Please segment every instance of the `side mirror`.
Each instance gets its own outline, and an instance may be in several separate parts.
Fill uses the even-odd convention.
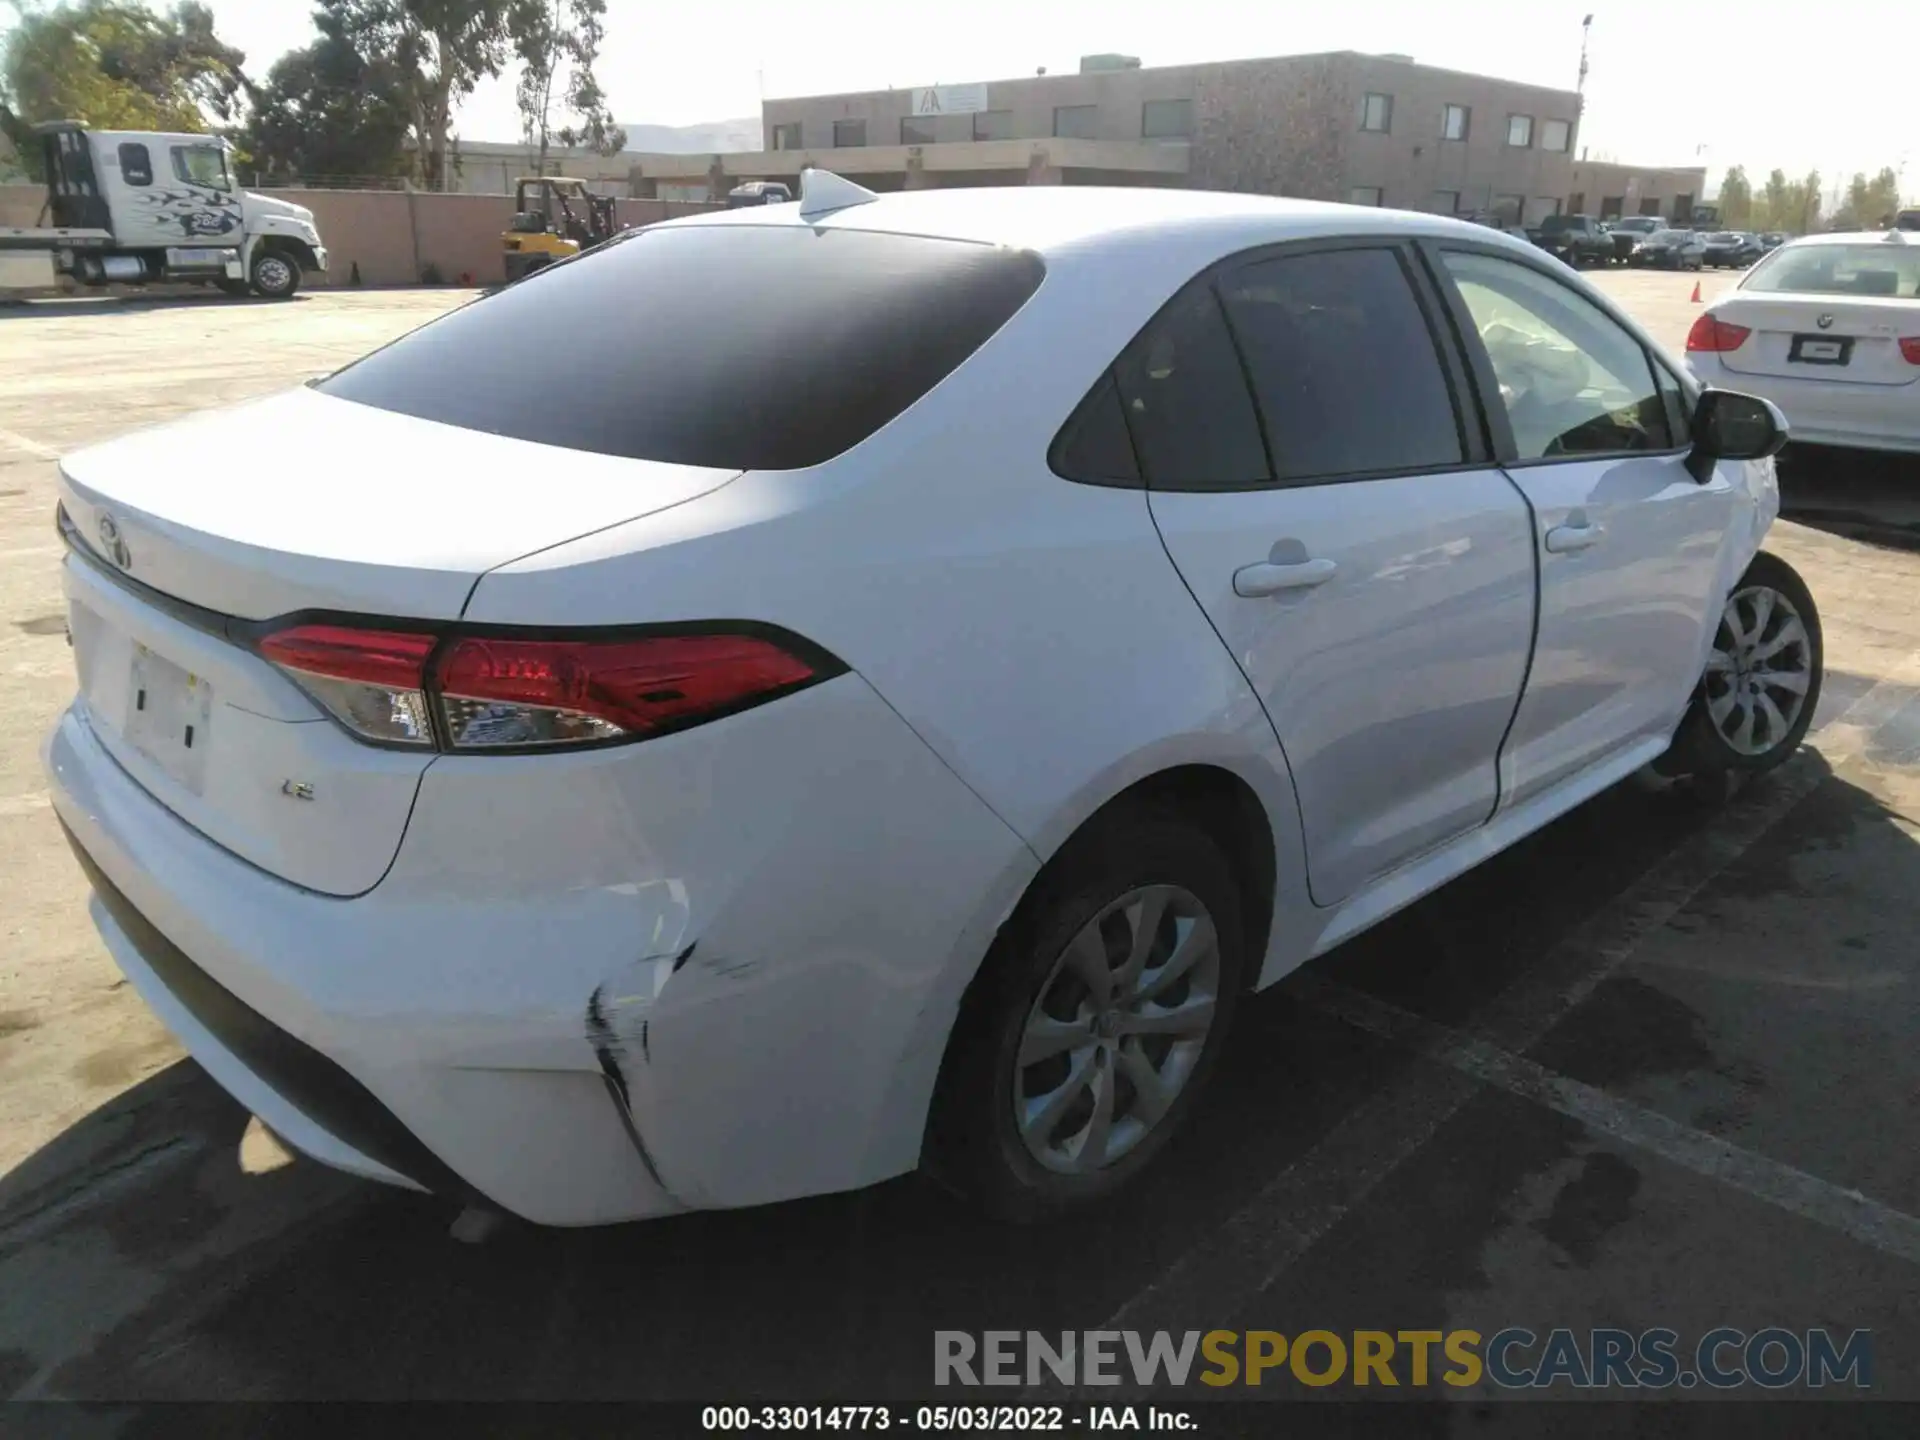
[[[1788,440],[1789,428],[1783,413],[1769,400],[1731,391],[1708,389],[1700,396],[1691,423],[1692,450],[1687,464],[1697,480],[1705,483],[1715,463],[1722,460],[1757,460],[1776,455]]]

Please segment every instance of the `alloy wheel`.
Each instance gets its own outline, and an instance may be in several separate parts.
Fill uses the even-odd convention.
[[[1012,1090],[1015,1128],[1030,1155],[1044,1167],[1059,1174],[1084,1175],[1109,1167],[1139,1146],[1166,1117],[1200,1061],[1215,1020],[1221,969],[1219,940],[1213,919],[1198,897],[1175,885],[1137,887],[1106,906],[1079,931],[1052,965],[1022,1028]]]
[[[289,262],[277,257],[268,257],[261,260],[256,268],[256,279],[261,290],[269,294],[278,294],[289,288],[292,280],[292,271]]]
[[[1740,588],[1728,601],[1714,640],[1703,679],[1708,717],[1726,744],[1741,756],[1754,757],[1766,754],[1788,737],[1804,708],[1812,679],[1812,647],[1806,624],[1789,597],[1767,585]]]

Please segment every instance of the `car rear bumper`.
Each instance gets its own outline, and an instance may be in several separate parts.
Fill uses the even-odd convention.
[[[1850,384],[1739,372],[1725,365],[1716,354],[1690,353],[1687,367],[1705,384],[1762,397],[1775,403],[1787,418],[1792,441],[1903,453],[1920,453],[1920,380],[1905,386]]]
[[[356,900],[322,896],[271,877],[201,837],[143,791],[100,745],[79,702],[63,716],[46,746],[55,809],[95,887],[94,920],[121,970],[212,1077],[296,1149],[349,1172],[488,1205],[545,1225],[595,1224],[697,1208],[749,1204],[869,1184],[913,1167],[947,1029],[980,955],[1034,868],[1030,853],[857,676],[846,676],[762,708],[643,745],[580,754],[436,761],[391,873]]]

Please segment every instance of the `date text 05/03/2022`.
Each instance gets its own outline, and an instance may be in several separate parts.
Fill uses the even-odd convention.
[[[762,1432],[873,1431],[946,1432],[1087,1432],[1127,1430],[1182,1432],[1198,1428],[1190,1411],[1153,1405],[1106,1405],[1070,1406],[1044,1405],[921,1405],[706,1406],[702,1411],[702,1428],[707,1431]]]

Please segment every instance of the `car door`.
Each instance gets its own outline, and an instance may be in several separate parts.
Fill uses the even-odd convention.
[[[1723,599],[1715,593],[1722,544],[1736,507],[1732,484],[1715,469],[1703,483],[1689,471],[1686,392],[1667,365],[1601,305],[1540,266],[1464,242],[1433,247],[1437,269],[1467,341],[1501,460],[1533,511],[1540,577],[1539,622],[1528,682],[1501,758],[1503,805],[1516,805],[1628,749],[1671,738],[1698,680],[1706,632]]]
[[[1362,243],[1285,247],[1238,260],[1194,282],[1161,312],[1116,364],[1115,377],[1149,492],[1150,509],[1172,560],[1262,701],[1287,759],[1301,808],[1311,895],[1318,905],[1338,904],[1374,878],[1485,822],[1496,808],[1498,751],[1521,691],[1533,627],[1534,573],[1529,513],[1513,485],[1489,460],[1477,420],[1469,424],[1460,357],[1438,340],[1438,302],[1409,248],[1377,239]]]

